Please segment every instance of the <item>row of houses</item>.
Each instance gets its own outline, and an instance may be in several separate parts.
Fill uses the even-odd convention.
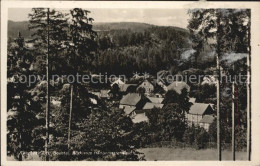
[[[178,93],[180,94],[182,89],[185,88],[186,88],[189,93],[190,89],[190,86],[186,83],[182,81],[174,81],[169,84],[160,80],[155,79],[151,80],[146,79],[141,82],[142,83],[136,84],[128,84],[123,81],[119,78],[118,79],[114,81],[111,85],[111,87],[112,87],[117,84],[121,92],[125,92],[130,90],[131,92],[131,89],[136,90],[143,88],[145,92],[145,94],[149,94],[153,92],[154,91],[156,86],[159,86],[166,92],[170,90],[174,90]]]
[[[163,108],[164,106],[163,102],[165,93],[170,90],[174,90],[176,92],[180,94],[184,88],[190,93],[190,87],[187,83],[179,81],[172,82],[172,83],[166,86],[162,81],[149,80],[147,79],[138,84],[128,84],[118,78],[111,84],[111,88],[116,85],[118,86],[118,90],[123,94],[122,98],[119,103],[119,108],[124,110],[125,114],[132,119],[133,123],[148,122],[150,121],[146,115],[146,112],[154,108]],[[214,122],[215,116],[214,107],[212,104],[202,103],[196,103],[196,98],[190,98],[190,102],[193,103],[189,111],[185,116],[189,126],[190,125],[199,126],[205,128],[205,130],[209,130],[209,125]],[[111,90],[99,90],[101,91],[92,93],[100,98],[109,99],[112,97]],[[153,93],[156,86],[160,86],[165,90],[164,94],[158,93]],[[139,88],[143,88],[145,94],[137,93]]]
[[[147,122],[149,121],[148,118],[145,113],[148,110],[155,108],[163,108],[164,104],[162,104],[164,98],[158,97],[151,97],[147,96],[137,93],[128,93],[127,95],[123,96],[122,100],[121,98],[119,105],[119,108],[123,109],[126,115],[132,118],[133,123]]]

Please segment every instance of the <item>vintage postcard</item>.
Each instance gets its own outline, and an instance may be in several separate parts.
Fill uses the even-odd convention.
[[[260,32],[260,2],[200,2],[110,1],[1,1],[1,166],[16,165],[135,165],[188,165],[192,164],[221,165],[260,165],[259,94]]]

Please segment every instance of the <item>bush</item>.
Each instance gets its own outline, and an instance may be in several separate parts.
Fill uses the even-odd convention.
[[[201,149],[205,148],[209,139],[209,135],[208,134],[205,130],[206,129],[200,128],[198,128],[195,136],[195,141],[196,149]]]

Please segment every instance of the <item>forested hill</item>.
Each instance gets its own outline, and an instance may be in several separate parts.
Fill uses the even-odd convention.
[[[92,65],[93,72],[106,72],[109,74],[125,74],[130,76],[134,72],[149,72],[150,74],[154,74],[161,70],[169,70],[175,73],[190,66],[187,63],[183,68],[181,54],[186,51],[191,49],[191,43],[189,37],[189,32],[186,30],[181,28],[169,26],[158,26],[144,23],[128,22],[120,22],[116,23],[95,23],[93,29],[98,32],[97,42],[98,46],[98,50],[96,54],[96,58],[88,65]],[[17,22],[9,21],[8,28],[8,36],[11,39],[17,38],[19,30],[25,39],[29,39],[33,32],[28,30],[28,22]]]
[[[131,22],[94,22],[93,25],[93,29],[97,31],[106,31],[124,29],[129,29],[135,32],[142,32],[149,28],[156,27],[160,27],[155,25],[145,23]],[[18,32],[20,31],[22,35],[26,38],[29,38],[32,32],[30,32],[28,28],[29,23],[28,21],[16,22],[8,20],[8,37],[14,38],[17,37]],[[169,28],[175,29],[180,31],[189,32],[185,29],[184,29],[177,27],[172,27],[172,26]]]
[[[16,22],[12,21],[8,21],[8,38],[9,38],[13,39],[17,37],[18,33],[18,32],[22,32],[20,33],[24,36],[22,37],[29,38],[33,32],[31,31],[29,31],[28,27],[29,23],[28,21]]]

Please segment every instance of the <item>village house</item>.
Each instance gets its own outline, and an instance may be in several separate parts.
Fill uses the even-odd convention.
[[[123,93],[127,93],[128,92],[132,93],[136,92],[137,84],[122,84],[120,85],[119,86],[119,91]]]
[[[149,101],[146,97],[141,95],[142,94],[134,93],[128,93],[127,95],[123,96],[124,97],[120,100],[119,107],[119,108],[124,109],[125,113],[129,115],[131,112],[129,111],[133,110],[132,111],[136,109],[142,109],[146,102],[150,102]]]
[[[146,94],[149,94],[154,91],[154,86],[150,81],[146,80],[144,80],[138,87],[137,89],[142,88],[144,89]]]
[[[135,110],[132,115],[132,122],[135,123],[145,122],[149,122],[149,120],[147,116],[146,115],[144,110]]]
[[[149,110],[155,108],[163,108],[164,104],[156,103],[148,102],[144,105],[143,110]]]
[[[153,97],[147,96],[147,97],[152,103],[161,104],[163,102],[164,98],[160,97]]]
[[[190,93],[190,86],[186,83],[182,81],[175,81],[173,82],[169,85],[167,87],[167,91],[173,90],[179,94],[181,94],[183,89],[186,88],[188,93],[189,91]]]
[[[188,126],[189,125],[191,126],[192,124],[196,126],[198,126],[201,121],[204,117],[206,115],[212,115],[212,116],[214,115],[214,111],[210,104],[202,103],[193,103],[193,105],[191,106],[188,114],[186,114],[186,118],[188,122]]]
[[[112,93],[111,95],[110,90],[100,90],[100,98],[106,99],[110,99],[112,97]]]
[[[126,83],[120,78],[116,78],[114,82],[113,80],[113,84],[112,82],[111,87],[114,87],[112,86],[116,84],[119,85],[117,86],[122,85]]]
[[[205,115],[201,120],[199,123],[199,126],[203,128],[207,131],[209,131],[209,127],[213,122],[215,118],[215,116],[213,115]]]
[[[145,77],[142,75],[137,74],[139,73],[135,73],[132,77],[132,79],[136,80],[140,79],[144,79]]]

